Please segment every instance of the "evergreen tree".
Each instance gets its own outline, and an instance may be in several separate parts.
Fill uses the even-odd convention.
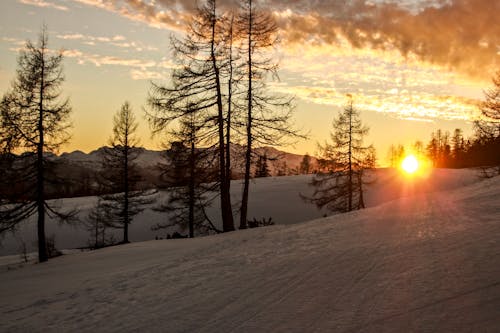
[[[133,217],[143,211],[146,205],[152,203],[152,193],[138,189],[137,185],[140,180],[136,165],[134,161],[138,156],[140,152],[136,147],[138,140],[135,135],[138,125],[132,110],[126,101],[115,115],[113,121],[113,134],[110,140],[111,147],[107,147],[104,151],[103,179],[109,193],[102,196],[103,205],[107,211],[110,225],[114,228],[123,229],[123,238],[122,243],[129,243],[129,225],[132,223]]]
[[[106,236],[106,231],[109,226],[110,228],[108,212],[106,211],[107,207],[103,203],[102,198],[98,198],[98,201],[93,209],[89,213],[84,221],[84,225],[88,232],[90,233],[91,237],[89,240],[89,245],[95,249],[103,247],[112,242]]]
[[[304,198],[321,208],[325,207],[332,211],[341,212],[347,212],[364,207],[363,193],[366,175],[364,171],[374,166],[375,160],[375,153],[372,146],[363,146],[363,138],[368,134],[368,128],[362,125],[358,111],[353,106],[352,97],[347,105],[333,123],[334,132],[331,133],[331,142],[321,146],[321,166],[324,171],[317,173],[310,184],[316,188],[311,198]]]
[[[300,165],[300,172],[303,174],[309,174],[311,169],[311,159],[308,153],[306,153],[303,157],[303,158]]]
[[[268,160],[267,155],[265,152],[264,155],[259,156],[256,164],[255,177],[257,178],[268,177],[271,175],[270,172],[268,165]]]
[[[498,70],[492,80],[494,86],[484,91],[485,99],[480,105],[480,109],[483,119],[475,122],[476,132],[478,137],[484,140],[493,140],[500,137],[500,70]]]
[[[193,113],[182,119],[180,129],[169,133],[172,139],[171,148],[167,157],[169,163],[164,165],[169,195],[167,201],[159,206],[154,210],[168,213],[168,220],[153,227],[154,230],[177,226],[184,230],[188,229],[190,238],[195,237],[195,231],[199,234],[205,234],[211,231],[219,232],[207,216],[205,209],[210,206],[216,192],[216,187],[213,182],[217,172],[213,172],[208,165],[213,163],[214,154],[209,149],[200,149],[196,146],[200,143],[200,129]]]
[[[492,80],[494,86],[484,91],[485,99],[481,104],[480,109],[483,118],[475,122],[476,141],[473,146],[475,151],[476,158],[481,161],[482,173],[484,177],[490,177],[496,175],[500,175],[500,95],[500,69]]]
[[[396,146],[392,144],[389,149],[388,155],[391,167],[394,168],[398,167],[401,163],[405,156],[405,150],[404,146],[400,144]]]
[[[465,143],[462,130],[457,128],[454,132],[452,139],[452,152],[453,166],[456,167],[460,168],[464,166],[465,144]]]
[[[57,179],[47,176],[47,164],[46,153],[54,152],[71,137],[68,132],[71,126],[70,121],[71,108],[68,100],[60,100],[61,86],[64,80],[62,68],[62,52],[54,56],[48,48],[48,38],[45,26],[41,32],[36,46],[29,40],[19,55],[17,74],[10,90],[3,96],[0,106],[0,145],[3,151],[1,162],[7,169],[2,169],[2,182],[10,186],[11,192],[0,199],[0,232],[14,229],[18,223],[33,215],[37,215],[38,254],[40,262],[48,261],[48,257],[45,230],[45,215],[52,216],[67,220],[74,216],[75,212],[62,214],[47,203],[47,183]],[[21,156],[12,155],[16,151],[23,152]]]

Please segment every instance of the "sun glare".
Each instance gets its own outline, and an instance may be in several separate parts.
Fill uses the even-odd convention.
[[[403,160],[401,166],[404,171],[409,174],[413,174],[414,173],[418,170],[419,166],[419,163],[415,156],[411,155],[409,155]]]

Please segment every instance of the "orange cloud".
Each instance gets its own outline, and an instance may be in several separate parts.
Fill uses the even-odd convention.
[[[366,48],[378,50],[396,49],[404,56],[416,56],[419,60],[451,68],[467,74],[486,76],[500,65],[500,26],[497,21],[500,10],[500,2],[488,0],[453,0],[444,2],[440,5],[424,8],[415,13],[392,3],[376,4],[355,0],[344,3],[337,1],[323,1],[314,8],[308,8],[303,1],[294,1],[287,9],[287,15],[275,13],[283,32],[286,42],[292,44],[307,42],[333,44],[339,44],[344,37],[354,48]]]
[[[500,2],[489,0],[435,0],[418,3],[405,1],[384,2],[359,0],[341,1],[332,0],[320,1],[299,0],[285,1],[271,0],[260,3],[262,9],[273,12],[280,26],[286,45],[309,43],[318,44],[338,45],[345,39],[352,47],[379,50],[397,49],[404,57],[415,57],[422,61],[438,65],[475,76],[488,76],[500,66],[500,25],[498,21]],[[117,0],[113,1],[93,0],[72,0],[116,12],[133,20],[145,22],[159,28],[182,30],[184,23],[196,9],[196,1],[166,0],[145,1],[141,0]],[[221,0],[217,2],[223,9],[235,7],[237,2],[233,0]]]
[[[42,0],[19,0],[19,2],[28,5],[45,8],[51,8],[63,11],[67,11],[68,7],[62,5],[58,5],[54,3]]]

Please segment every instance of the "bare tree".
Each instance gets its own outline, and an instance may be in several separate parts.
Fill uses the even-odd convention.
[[[104,203],[102,198],[98,198],[96,205],[94,207],[89,213],[84,221],[84,225],[91,236],[89,240],[89,245],[95,249],[97,249],[105,246],[111,242],[106,236],[106,231],[110,226],[109,220],[109,216],[106,205],[102,204]]]
[[[475,123],[477,132],[479,136],[484,137],[491,138],[500,137],[500,69],[492,80],[494,86],[484,91],[485,99],[480,105],[480,110],[484,118],[481,120]]]
[[[47,171],[47,164],[46,153],[56,151],[63,144],[69,140],[70,118],[71,109],[68,99],[60,100],[61,86],[64,80],[62,65],[62,52],[55,54],[48,47],[48,38],[45,26],[40,33],[38,42],[35,46],[31,41],[27,42],[18,59],[18,66],[16,79],[12,84],[11,90],[4,95],[0,107],[0,139],[3,152],[2,163],[8,164],[6,171],[13,189],[8,198],[4,197],[0,203],[0,231],[13,230],[18,223],[33,215],[37,215],[38,253],[40,262],[48,261],[48,257],[45,230],[45,215],[66,219],[74,217],[74,212],[63,214],[57,211],[46,202],[46,188],[47,182],[52,180],[46,177]],[[16,188],[20,179],[26,183],[25,188]],[[19,156],[15,156],[10,153],[17,152],[23,153]]]
[[[168,213],[168,220],[153,227],[153,231],[176,226],[182,229],[188,229],[190,238],[195,237],[195,231],[199,234],[205,234],[211,231],[219,232],[208,217],[205,209],[210,206],[217,192],[216,185],[213,181],[216,176],[216,172],[212,172],[213,157],[217,158],[210,149],[201,149],[197,146],[201,139],[199,135],[199,127],[193,113],[181,119],[180,130],[170,131],[171,147],[167,155],[168,162],[161,166],[163,170],[162,174],[168,187],[168,199],[154,210]]]
[[[244,121],[246,138],[245,143],[245,160],[244,181],[240,211],[240,229],[245,229],[247,225],[248,203],[252,160],[253,156],[252,152],[256,145],[279,145],[285,137],[298,136],[297,131],[293,130],[291,124],[292,108],[292,99],[285,96],[270,93],[266,83],[269,76],[277,78],[278,65],[271,52],[278,44],[278,27],[273,17],[270,13],[258,10],[252,0],[245,0],[238,20],[238,30],[242,41],[241,52],[246,54],[245,58],[247,80],[243,82],[246,86],[246,116]]]
[[[140,177],[134,160],[138,157],[139,151],[136,147],[138,144],[138,140],[135,135],[138,125],[132,110],[126,101],[115,115],[113,121],[113,135],[110,140],[111,147],[107,147],[104,151],[104,167],[103,178],[105,185],[110,193],[102,196],[103,204],[108,214],[110,225],[115,228],[123,229],[123,238],[122,243],[129,243],[129,235],[128,230],[134,216],[143,211],[146,205],[152,203],[151,192],[138,189],[137,187]]]
[[[153,84],[149,99],[149,105],[152,111],[147,115],[154,132],[158,133],[164,130],[175,120],[180,119],[188,114],[193,113],[205,131],[212,135],[205,135],[206,143],[214,143],[218,151],[219,185],[223,231],[227,232],[234,230],[234,223],[232,211],[230,192],[230,170],[227,166],[229,158],[226,140],[230,141],[229,133],[224,130],[230,128],[224,102],[222,73],[227,63],[227,37],[224,33],[223,18],[218,12],[215,0],[207,0],[198,10],[189,24],[186,37],[181,40],[172,37],[172,43],[175,57],[179,63],[179,67],[172,72],[172,87],[166,87]],[[185,108],[185,104],[190,104],[191,108]]]
[[[482,151],[482,158],[484,165],[481,171],[484,177],[490,177],[496,175],[500,175],[500,155],[498,152],[500,148],[500,69],[493,78],[493,87],[490,88],[484,91],[485,99],[480,105],[480,110],[483,117],[482,119],[475,122],[476,142],[476,146],[481,146],[478,150]]]
[[[320,146],[321,154],[322,171],[316,174],[310,184],[316,188],[311,198],[304,198],[321,208],[325,207],[332,211],[341,212],[348,212],[357,209],[364,208],[363,189],[365,170],[373,167],[375,162],[375,153],[372,146],[363,146],[363,138],[368,134],[368,128],[362,125],[358,111],[353,106],[352,96],[343,111],[333,122],[334,132],[331,133],[331,143]]]
[[[405,150],[404,146],[400,144],[396,146],[392,143],[390,147],[389,146],[388,157],[390,162],[390,166],[393,168],[397,167],[402,161],[404,159],[405,155]]]

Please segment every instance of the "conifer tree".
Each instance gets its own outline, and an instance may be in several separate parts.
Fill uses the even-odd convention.
[[[303,158],[300,165],[300,173],[305,174],[309,174],[311,169],[311,159],[308,153],[306,153],[303,157]]]
[[[297,131],[293,129],[291,122],[293,99],[270,92],[265,81],[270,77],[277,77],[278,64],[272,56],[272,50],[279,44],[278,33],[278,26],[270,13],[258,9],[253,0],[244,0],[238,21],[238,29],[242,43],[241,51],[244,55],[246,78],[245,84],[246,96],[245,100],[246,108],[246,114],[244,122],[245,128],[245,166],[241,205],[240,210],[240,229],[246,229],[247,219],[251,166],[253,158],[253,150],[258,145],[276,145],[288,137],[300,137]]]
[[[146,205],[153,202],[152,193],[139,189],[137,185],[140,179],[135,162],[140,152],[137,148],[138,140],[135,135],[137,130],[138,125],[132,110],[128,102],[125,102],[120,109],[115,115],[113,121],[113,134],[110,140],[111,147],[106,147],[104,151],[103,180],[109,194],[101,196],[103,202],[102,204],[107,211],[109,219],[109,224],[114,228],[123,229],[123,238],[122,243],[129,243],[129,225],[132,223],[133,217],[143,211]]]
[[[201,149],[197,146],[201,140],[200,129],[193,113],[181,119],[180,130],[170,132],[171,142],[171,148],[168,152],[167,163],[162,165],[163,173],[168,189],[168,199],[154,210],[168,213],[168,220],[153,227],[153,230],[168,228],[177,226],[183,229],[188,229],[189,237],[193,238],[196,234],[205,234],[211,231],[219,232],[208,217],[205,210],[213,200],[217,191],[216,186],[213,181],[217,176],[217,172],[208,166],[213,164],[214,154],[208,149]]]
[[[500,174],[500,95],[500,70],[498,70],[492,80],[494,86],[484,91],[485,99],[480,105],[480,110],[483,118],[475,122],[476,142],[475,142],[477,157],[482,161],[482,177],[489,177]]]
[[[33,215],[37,215],[38,254],[39,262],[48,261],[48,256],[45,231],[45,216],[51,216],[66,220],[73,218],[76,212],[64,213],[57,211],[47,201],[47,183],[56,181],[55,174],[48,178],[46,153],[56,152],[58,148],[69,140],[71,108],[68,99],[61,99],[61,86],[64,81],[62,65],[62,52],[55,54],[48,48],[48,35],[44,26],[35,45],[29,40],[19,54],[17,74],[10,90],[3,96],[0,106],[0,145],[2,149],[2,163],[7,168],[2,170],[3,181],[11,190],[0,199],[0,232],[14,229],[20,223]],[[22,155],[13,155],[16,151]]]
[[[181,39],[172,38],[172,44],[179,66],[172,74],[172,85],[169,87],[153,84],[149,100],[151,110],[148,114],[148,119],[155,133],[165,130],[172,122],[192,113],[209,134],[205,136],[205,143],[210,144],[218,151],[219,189],[223,230],[226,232],[235,230],[232,210],[230,192],[230,170],[227,166],[230,146],[226,148],[229,136],[226,130],[231,126],[228,121],[227,110],[224,106],[223,74],[228,65],[227,42],[227,37],[224,33],[224,20],[217,7],[216,0],[207,0],[199,8],[189,24],[185,38]],[[192,106],[186,109],[186,103]]]
[[[375,153],[372,146],[363,146],[363,140],[368,132],[368,128],[362,125],[359,113],[353,106],[352,97],[349,102],[333,123],[334,130],[331,134],[331,142],[321,146],[321,171],[315,175],[311,183],[315,190],[312,197],[305,197],[306,201],[312,202],[320,208],[325,207],[334,212],[348,212],[357,209],[364,208],[363,194],[366,175],[364,171],[374,167],[375,159]]]

